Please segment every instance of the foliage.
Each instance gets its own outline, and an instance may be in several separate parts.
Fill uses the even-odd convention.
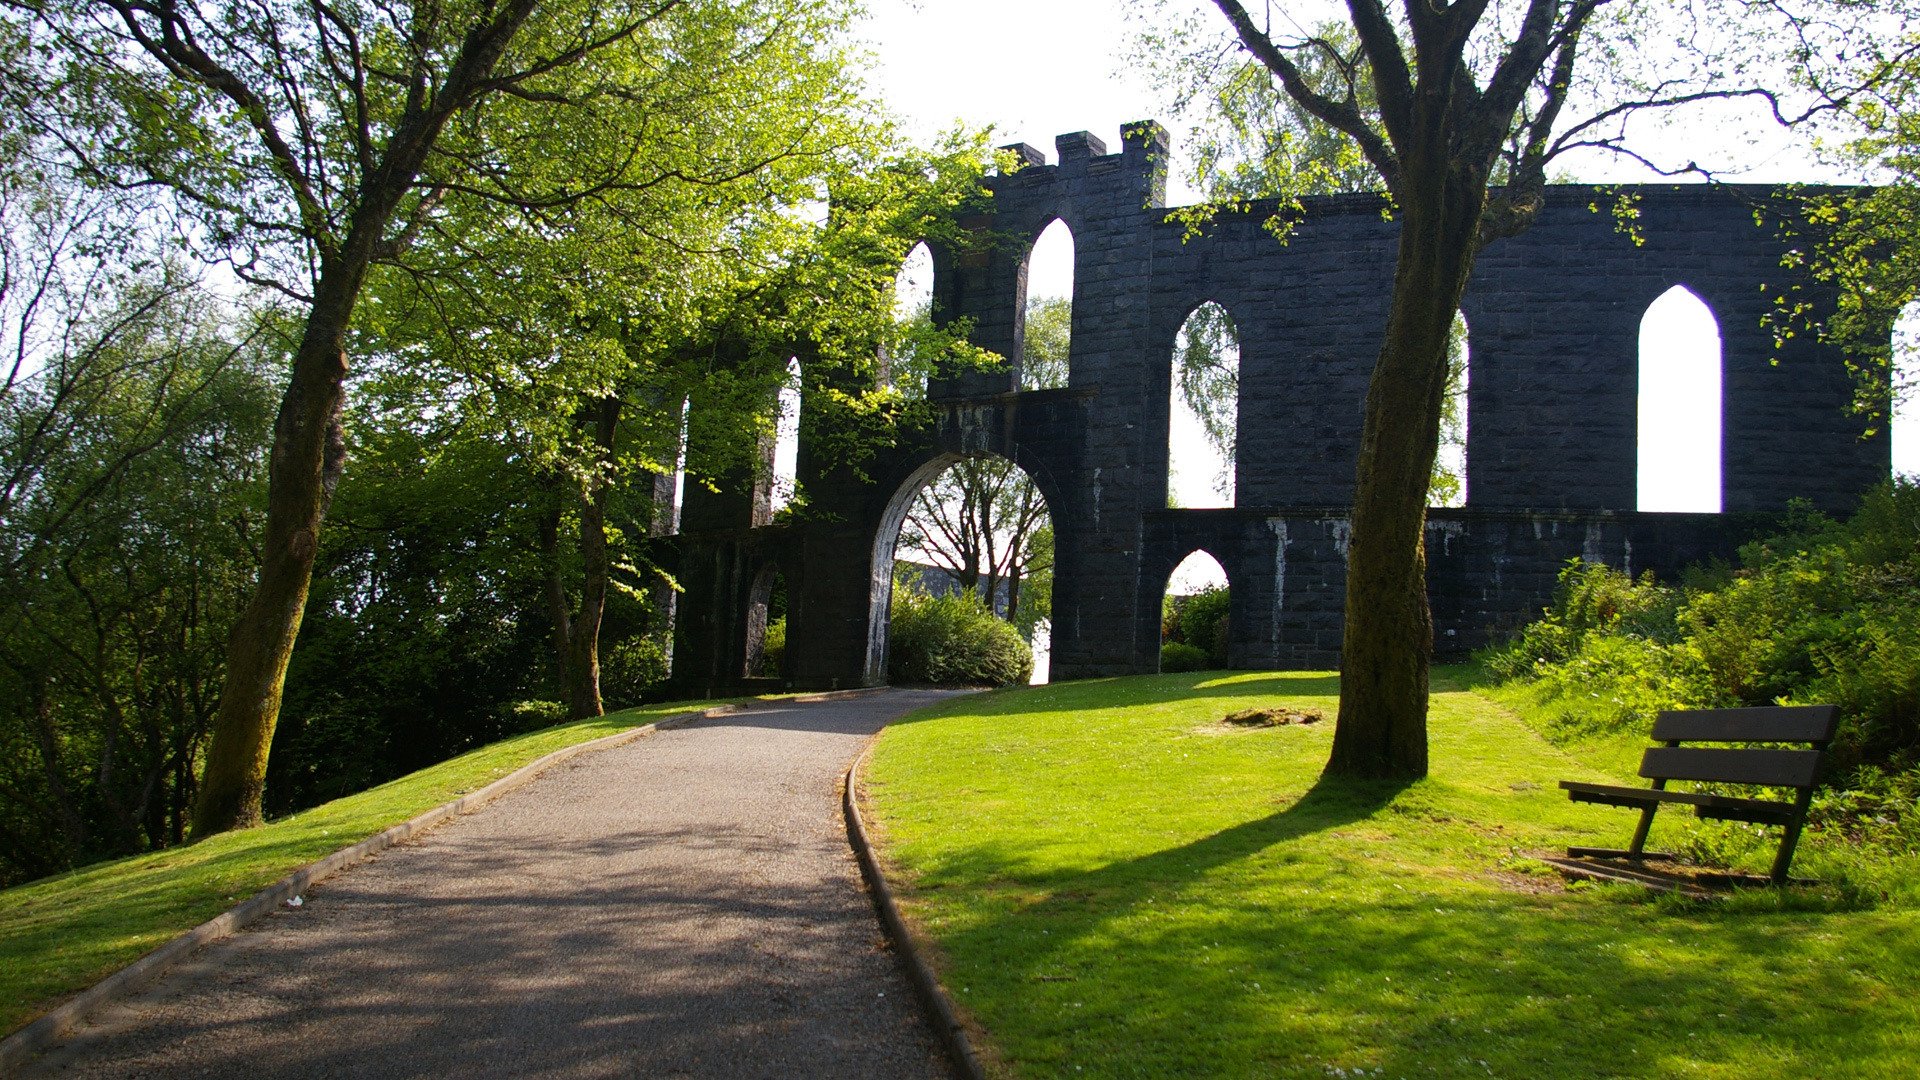
[[[655,631],[625,635],[608,640],[604,645],[600,680],[603,693],[613,709],[632,707],[661,688],[670,675],[671,631]],[[784,620],[780,620],[777,627],[782,640],[777,642],[775,626],[769,626],[768,645],[772,662],[777,663],[777,658],[772,651],[777,644],[783,643]]]
[[[910,580],[896,577],[888,626],[888,676],[893,682],[1003,686],[1026,684],[1033,671],[1032,651],[1013,627],[993,614],[976,593],[964,592],[937,597],[929,595]]]
[[[1198,671],[1208,669],[1211,665],[1207,654],[1204,650],[1180,641],[1165,641],[1161,647],[1160,656],[1160,671],[1164,673],[1176,673]]]
[[[0,349],[9,358],[0,372],[0,883],[180,841],[194,792],[197,758],[223,676],[221,658],[229,622],[245,594],[259,512],[269,400],[264,372],[275,360],[265,317],[217,301],[147,232],[159,223],[135,199],[87,190],[34,160],[45,138],[20,136],[11,160],[0,161]]]
[[[1437,507],[1458,507],[1466,504],[1465,456],[1467,433],[1468,328],[1462,315],[1457,313],[1448,340],[1448,373],[1440,420],[1439,446],[1429,481],[1429,505]]]
[[[1172,116],[1187,123],[1192,147],[1191,178],[1215,204],[1241,206],[1252,200],[1281,197],[1297,209],[1299,196],[1379,190],[1381,179],[1353,142],[1296,102],[1258,61],[1248,56],[1224,56],[1197,18],[1183,23],[1163,19],[1135,39],[1134,51],[1158,85],[1172,96]],[[1321,93],[1334,94],[1351,77],[1357,94],[1372,95],[1365,58],[1349,25],[1325,22],[1314,33],[1331,47],[1308,54],[1302,65],[1307,82]]]
[[[763,236],[809,230],[795,209],[818,198],[827,175],[874,125],[846,54],[851,6],[836,0],[666,0],[595,4],[517,0],[499,5],[216,4],[189,7],[111,1],[8,5],[7,33],[38,59],[4,80],[4,105],[57,135],[66,163],[108,184],[163,193],[191,222],[180,235],[242,277],[286,296],[302,321],[276,426],[258,584],[230,640],[227,679],[194,818],[201,833],[257,822],[263,773],[328,507],[345,463],[343,423],[348,354],[355,332],[432,324],[514,366],[466,370],[515,391],[540,383],[560,404],[550,425],[583,452],[565,463],[532,459],[579,489],[584,587],[566,626],[570,708],[598,712],[595,648],[610,575],[600,519],[618,415],[619,370],[626,352],[684,340],[716,289],[688,286],[733,263],[765,271]],[[398,272],[426,300],[414,307],[363,299],[382,271]],[[643,398],[677,434],[682,396]],[[789,258],[779,268],[803,280],[819,263]],[[572,329],[559,348],[533,348],[556,327]],[[490,318],[468,319],[482,299],[502,299]],[[822,304],[820,328],[840,314]],[[545,364],[554,378],[523,378]]]
[[[1620,845],[1633,815],[1567,800],[1558,779],[1631,782],[1586,762],[1586,743],[1549,744],[1512,713],[1461,690],[1445,667],[1435,669],[1432,777],[1407,786],[1320,777],[1331,733],[1324,724],[1223,731],[1220,716],[1253,707],[1330,712],[1339,686],[1330,674],[1307,672],[1174,675],[1085,681],[954,699],[884,731],[873,750],[868,788],[902,908],[939,948],[942,982],[984,1031],[983,1046],[1011,1075],[1039,1078],[1090,1076],[1619,1076],[1837,1074],[1897,1078],[1920,1056],[1920,1003],[1900,991],[1920,972],[1917,855],[1859,849],[1838,833],[1805,837],[1796,868],[1832,884],[1816,889],[1752,890],[1715,903],[1654,903],[1638,888],[1567,886],[1524,853],[1576,844]],[[1694,822],[1686,813],[1656,818],[1655,843],[1683,844]],[[1893,1037],[1835,1039],[1858,1026]]]
[[[499,447],[467,438],[435,443],[396,425],[379,429],[357,415],[351,426],[357,468],[342,480],[309,598],[301,646],[294,655],[268,773],[264,810],[275,817],[371,787],[526,728],[511,704],[527,697],[554,697],[553,662],[543,596],[544,579],[534,540],[534,490]]]
[[[191,844],[106,863],[0,892],[0,1032],[11,1032],[58,1003],[304,865],[494,781],[551,752],[683,712],[711,707],[721,702],[679,702],[533,732],[490,745],[383,786],[288,817],[261,828],[227,833]]]
[[[776,676],[783,670],[787,641],[788,619],[784,616],[770,620],[766,628],[763,647],[763,659],[761,675]]]
[[[1071,300],[1057,297],[1039,297],[1028,299],[1024,322],[1023,360],[1021,376],[1023,389],[1043,389],[1068,386],[1071,331]]]
[[[1680,588],[1657,584],[1649,574],[1636,581],[1611,567],[1573,563],[1563,572],[1554,604],[1512,642],[1485,655],[1486,664],[1497,676],[1530,684],[1570,728],[1644,732],[1658,709],[1825,702],[1840,706],[1843,723],[1832,752],[1841,769],[1865,765],[1899,772],[1920,766],[1920,486],[1901,480],[1873,492],[1846,523],[1804,512],[1784,533],[1744,547],[1737,570],[1704,573]]]
[[[1882,34],[1861,38],[1844,58],[1858,88],[1844,94],[1825,90],[1852,123],[1847,137],[1825,147],[1832,164],[1865,174],[1875,186],[1867,189],[1820,190],[1808,194],[1801,219],[1782,226],[1798,243],[1787,264],[1804,268],[1823,290],[1838,290],[1832,309],[1814,299],[1810,287],[1789,287],[1780,292],[1769,321],[1779,342],[1809,332],[1844,348],[1856,383],[1856,410],[1870,417],[1884,419],[1894,403],[1910,399],[1919,389],[1920,325],[1899,323],[1920,292],[1920,136],[1920,36],[1909,23]]]
[[[1180,597],[1168,596],[1163,604],[1162,638],[1164,642],[1180,644],[1198,650],[1211,668],[1226,668],[1229,627],[1230,594],[1226,587],[1212,586],[1190,596]],[[1163,670],[1175,670],[1164,668],[1166,653],[1163,647]]]

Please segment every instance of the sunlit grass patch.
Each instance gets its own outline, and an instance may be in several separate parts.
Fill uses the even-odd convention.
[[[1632,816],[1567,801],[1558,779],[1608,777],[1442,672],[1432,706],[1432,776],[1409,786],[1321,782],[1332,723],[1213,731],[1222,716],[1255,706],[1336,713],[1333,675],[1217,672],[1075,683],[953,700],[886,731],[869,767],[870,796],[909,911],[937,941],[952,995],[984,1025],[999,1056],[1016,1076],[1329,1076],[1335,1069],[1387,1076],[1804,1075],[1909,1076],[1920,1066],[1920,918],[1908,897],[1863,904],[1818,891],[1710,904],[1662,902],[1619,888],[1567,887],[1528,856],[1578,843],[1622,843]],[[1656,839],[1688,829],[1688,815],[1664,818]]]

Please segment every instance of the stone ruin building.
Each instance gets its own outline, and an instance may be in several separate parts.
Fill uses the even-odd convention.
[[[1028,239],[978,255],[933,251],[935,310],[972,321],[974,342],[1011,360],[1007,370],[936,378],[927,390],[939,423],[866,463],[867,481],[823,464],[802,438],[797,465],[811,512],[801,521],[770,526],[764,492],[687,490],[674,543],[682,586],[672,675],[677,689],[700,694],[748,685],[774,572],[786,582],[789,626],[781,683],[794,688],[844,688],[885,682],[891,568],[900,525],[917,490],[964,455],[996,454],[1016,462],[1045,494],[1056,533],[1051,666],[1055,680],[1158,671],[1163,594],[1174,567],[1196,549],[1211,553],[1230,579],[1229,666],[1245,669],[1335,667],[1341,640],[1346,528],[1365,393],[1388,305],[1397,231],[1375,196],[1313,197],[1286,245],[1263,228],[1272,206],[1222,217],[1196,238],[1168,219],[1163,205],[1167,135],[1157,123],[1131,124],[1117,154],[1086,132],[1059,137],[1055,164],[1027,145],[1014,147],[1027,166],[989,180],[991,213],[963,224]],[[1890,472],[1888,441],[1847,410],[1855,387],[1835,350],[1804,335],[1777,347],[1762,321],[1782,280],[1786,242],[1754,212],[1777,195],[1767,187],[1553,187],[1537,224],[1481,254],[1461,305],[1471,335],[1465,506],[1430,511],[1426,539],[1437,653],[1457,656],[1536,618],[1569,558],[1664,574],[1732,551],[1793,499],[1841,512]],[[1712,309],[1722,340],[1721,514],[1636,511],[1638,328],[1649,303],[1680,284]],[[1241,343],[1233,508],[1167,509],[1172,347],[1185,320],[1204,301],[1229,312]],[[1027,260],[1032,240],[1056,218],[1071,228],[1075,253],[1069,383],[1062,389],[1020,389]],[[1621,189],[1637,197],[1643,244],[1621,231],[1606,207]]]

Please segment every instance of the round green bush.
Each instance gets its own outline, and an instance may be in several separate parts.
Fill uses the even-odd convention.
[[[896,585],[890,614],[888,668],[889,680],[898,683],[989,685],[1025,685],[1034,669],[1031,649],[1012,626],[989,611],[975,594],[933,597],[911,587]]]
[[[1178,641],[1164,644],[1160,656],[1160,670],[1164,673],[1188,672],[1209,669],[1208,655],[1204,650]]]

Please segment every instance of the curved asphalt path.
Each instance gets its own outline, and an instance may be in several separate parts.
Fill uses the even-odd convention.
[[[899,715],[945,696],[939,691],[889,691],[868,696],[775,705],[693,723],[559,765],[512,794],[312,888],[299,909],[284,909],[198,955],[144,995],[110,1011],[34,1064],[26,1075],[73,1077],[396,1077],[913,1078],[950,1076],[949,1068],[881,936],[839,817],[835,783],[870,735]]]

